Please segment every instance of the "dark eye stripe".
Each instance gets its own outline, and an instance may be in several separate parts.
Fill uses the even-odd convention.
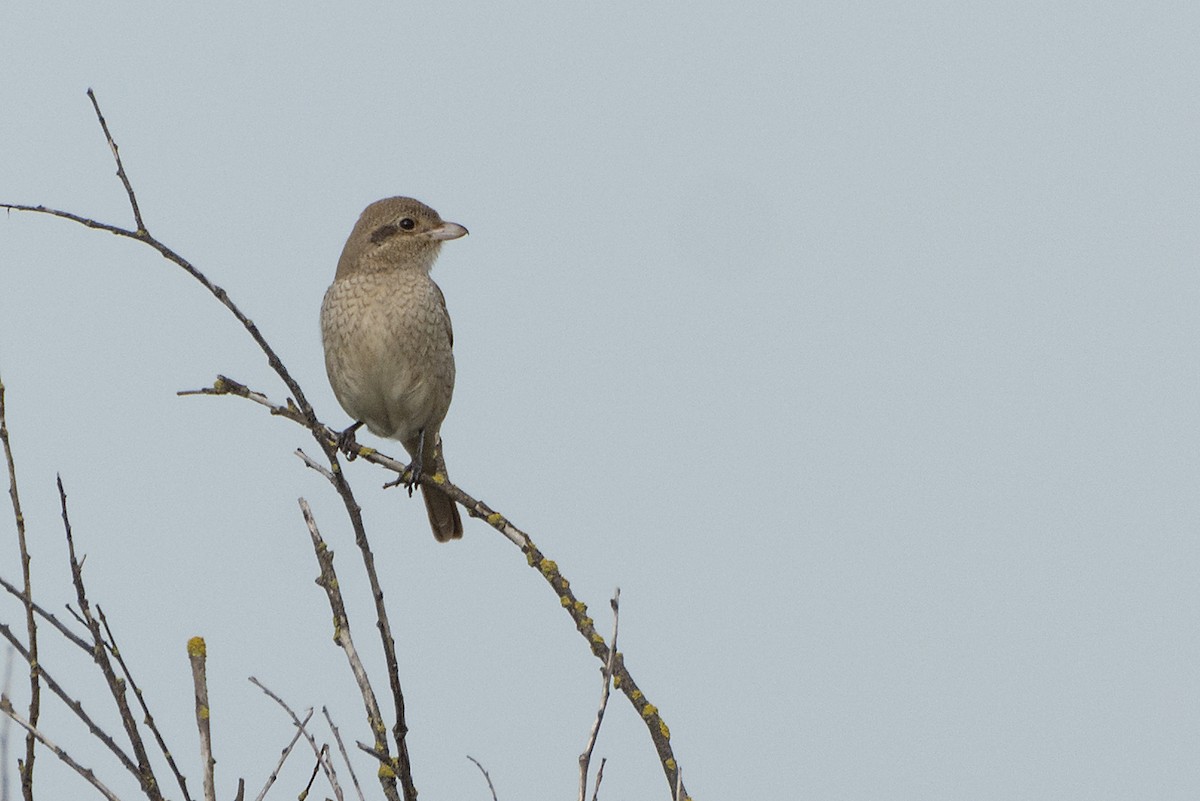
[[[397,227],[389,224],[381,226],[373,231],[370,236],[370,241],[374,244],[379,244],[399,232]]]

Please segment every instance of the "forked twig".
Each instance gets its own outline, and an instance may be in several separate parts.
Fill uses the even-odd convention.
[[[618,586],[610,603],[613,614],[613,633],[608,658],[601,670],[603,685],[600,703],[584,750],[579,757],[579,782],[578,801],[587,801],[587,781],[590,762],[598,737],[609,699],[617,648],[617,642],[619,619],[619,606],[620,590]],[[597,774],[597,785],[598,790],[601,774]]]
[[[262,789],[256,797],[256,801],[263,801],[267,793],[276,780],[283,765],[292,752],[296,744],[305,731],[304,726],[312,716],[313,711],[310,707],[304,718],[296,728],[294,735],[282,751],[279,759],[274,769],[269,776]]]
[[[287,713],[296,727],[303,736],[318,760],[318,764],[324,767],[328,781],[338,801],[343,801],[343,794],[336,776],[336,771],[328,754],[327,748],[318,745],[313,735],[307,730],[306,725],[312,714],[312,709],[307,710],[306,718],[302,721],[294,710],[278,695],[255,677],[251,676],[248,680],[261,690]]]

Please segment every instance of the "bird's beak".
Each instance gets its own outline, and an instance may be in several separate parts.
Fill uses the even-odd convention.
[[[468,230],[462,225],[452,222],[442,222],[440,225],[428,231],[426,235],[431,239],[440,241],[457,239],[468,234]]]

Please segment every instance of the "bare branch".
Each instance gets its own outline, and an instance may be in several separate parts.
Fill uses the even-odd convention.
[[[117,166],[117,175],[125,188],[139,233],[146,233],[146,229],[142,219],[136,198],[129,180],[126,175],[119,153],[119,149],[112,137],[93,90],[89,88],[86,93],[92,103],[93,107]]]
[[[306,728],[306,724],[312,713],[312,709],[307,710],[306,718],[302,721],[293,709],[278,695],[256,678],[252,676],[248,680],[259,688],[282,708],[283,708],[299,731],[303,735],[320,764],[325,767],[327,777],[338,801],[342,801],[343,795],[336,776],[336,772],[332,763],[327,757],[326,749],[318,745],[314,737]]]
[[[487,770],[483,767],[481,763],[473,757],[467,754],[468,759],[475,764],[478,769],[482,772],[492,796],[493,801],[498,801],[497,794],[489,774]]]
[[[134,776],[138,776],[138,769],[132,758],[125,753],[109,734],[99,727],[83,708],[81,702],[71,697],[59,683],[49,674],[44,665],[38,663],[36,669],[47,686],[84,724],[92,735],[107,747]],[[32,665],[32,655],[19,641],[6,624],[0,624],[0,635],[9,642],[13,649],[10,653],[17,653],[28,663]]]
[[[54,614],[47,611],[35,602],[28,601],[37,615],[51,624],[68,640],[90,655],[93,647],[81,637],[63,624]],[[22,591],[0,576],[0,586],[23,603],[27,602],[26,597]]]
[[[584,750],[579,757],[579,784],[578,801],[586,801],[588,773],[591,759],[598,737],[609,699],[615,659],[617,653],[617,639],[619,619],[619,604],[620,590],[618,586],[610,603],[613,613],[613,636],[608,658],[601,670],[603,685],[600,703]],[[596,783],[598,790],[599,776]]]
[[[599,791],[601,786],[606,759],[602,757],[600,765],[597,772],[592,798],[592,801],[598,801],[599,795]]]
[[[0,718],[0,801],[10,801],[8,784],[9,752],[9,735],[12,724],[11,718],[5,715]],[[11,691],[16,652],[14,648],[8,648],[5,653],[3,677],[0,681],[0,695],[7,695]]]
[[[210,723],[211,711],[209,703],[206,679],[206,643],[202,637],[196,636],[188,640],[187,648],[193,679],[195,699],[195,713],[199,736],[200,751],[203,774],[203,788],[206,801],[215,801],[214,760],[212,749]]]
[[[318,772],[324,764],[327,756],[328,746],[326,743],[322,747],[316,758],[315,763],[310,778],[303,791],[299,794],[298,798],[302,801],[306,799]]]
[[[32,602],[30,555],[27,545],[25,522],[20,501],[13,457],[7,424],[4,385],[0,379],[0,442],[3,446],[9,478],[9,492],[15,518],[24,589],[20,596],[24,603],[28,641],[30,693],[28,719],[30,728],[26,737],[26,754],[20,770],[22,791],[25,801],[33,801],[33,773],[36,755],[34,730],[37,725],[40,713],[40,686],[38,669],[38,644],[36,620]]]
[[[55,755],[94,787],[110,801],[121,801],[117,796],[95,777],[94,772],[90,769],[83,767],[63,749],[51,741],[27,720],[16,712],[7,696],[0,696],[0,712],[6,715]]]
[[[285,748],[282,750],[281,755],[274,769],[271,773],[262,789],[256,797],[256,801],[263,801],[270,788],[277,779],[279,772],[286,760],[290,755],[295,745],[305,731],[304,726],[312,716],[313,710],[310,708],[303,720],[298,723],[295,733]]]
[[[334,723],[327,708],[322,706],[322,712],[331,730],[343,759],[346,765],[357,794],[360,801],[365,801],[365,797],[343,741],[338,728]]]
[[[159,784],[153,773],[137,723],[128,705],[124,681],[117,676],[108,657],[108,652],[98,622],[91,613],[82,574],[82,563],[76,556],[73,535],[67,508],[67,497],[60,475],[57,482],[70,566],[80,610],[80,618],[88,628],[94,645],[91,650],[93,659],[100,669],[119,711],[121,720],[132,745],[138,768],[138,778],[143,792],[153,801],[162,801]]]
[[[332,472],[307,455],[303,450],[298,448],[295,453],[303,462],[306,466],[316,471],[325,477],[329,481],[334,482],[335,478]]]
[[[335,642],[343,649],[362,696],[369,726],[375,738],[373,753],[385,755],[384,763],[390,770],[398,773],[407,798],[416,799],[416,789],[412,786],[411,769],[406,773],[400,761],[391,759],[385,734],[386,730],[378,703],[366,670],[357,652],[350,630],[350,625],[334,567],[334,555],[321,536],[307,501],[301,497],[299,502],[310,536],[321,572],[316,583],[324,589],[333,615]],[[395,789],[393,784],[390,789],[393,794]],[[385,794],[389,788],[385,782]]]
[[[152,733],[159,748],[175,777],[185,801],[192,801],[185,782],[187,778],[182,775],[146,702],[141,688],[134,679],[118,648],[113,632],[101,607],[97,605],[96,609],[99,620],[103,627],[107,640],[107,646],[120,667],[125,680],[132,689],[143,714],[143,720]]]

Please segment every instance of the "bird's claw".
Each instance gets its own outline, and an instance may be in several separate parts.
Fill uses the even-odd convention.
[[[353,461],[358,455],[360,447],[356,440],[355,431],[364,424],[360,421],[355,423],[340,433],[337,438],[337,448],[344,453],[348,461]]]
[[[401,476],[401,481],[406,488],[410,497],[419,483],[423,472],[422,458],[419,452],[413,460],[405,469]]]

